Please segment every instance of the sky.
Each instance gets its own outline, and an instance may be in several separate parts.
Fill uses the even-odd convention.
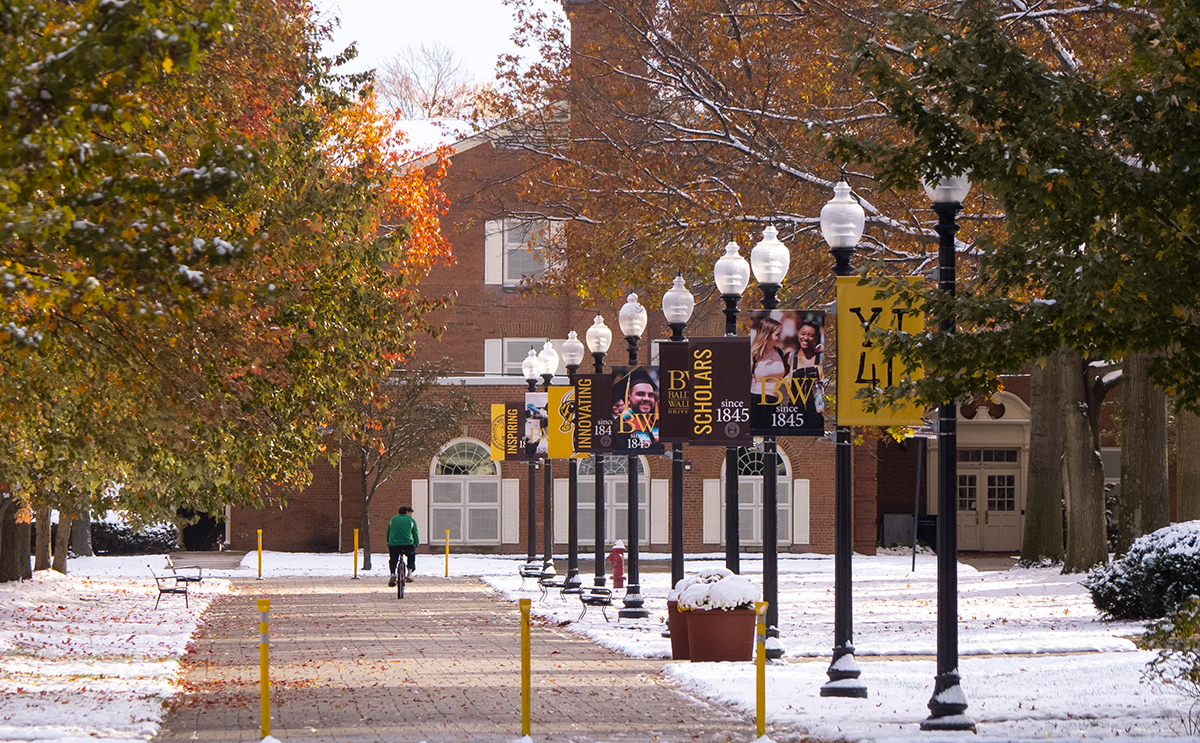
[[[354,42],[358,44],[359,58],[344,70],[353,73],[378,66],[408,46],[417,47],[422,43],[438,42],[454,50],[481,83],[494,78],[495,64],[499,55],[517,51],[510,38],[514,23],[511,11],[501,0],[316,0],[321,11],[338,17],[342,22],[326,52],[337,52]],[[559,7],[555,2],[544,0],[546,7]]]
[[[1061,575],[1055,567],[980,573],[966,564],[959,564],[959,654],[963,688],[978,735],[920,732],[935,673],[936,631],[936,556],[918,555],[915,570],[907,552],[854,557],[854,640],[868,699],[820,698],[833,638],[833,557],[828,555],[779,555],[780,622],[785,661],[767,667],[767,724],[802,730],[816,737],[878,743],[992,743],[1054,739],[1144,743],[1187,740],[1181,721],[1190,704],[1181,694],[1142,677],[1152,653],[1138,650],[1131,639],[1144,627],[1140,622],[1101,620],[1077,575]],[[164,556],[72,558],[66,576],[39,570],[29,582],[0,584],[0,741],[37,740],[46,743],[146,743],[160,725],[165,701],[180,691],[178,660],[210,600],[234,590],[227,577],[255,578],[258,555],[249,552],[237,570],[206,572],[204,582],[191,593],[190,609],[169,595],[154,612],[155,591],[145,564],[165,565]],[[634,657],[669,657],[669,639],[661,637],[669,574],[643,572],[642,588],[650,618],[607,623],[596,608],[579,621],[579,602],[554,595],[543,601],[533,580],[523,585],[516,572],[523,557],[452,555],[447,566],[442,556],[422,555],[416,572],[424,580],[441,580],[447,568],[451,576],[478,576],[506,599],[533,598],[533,612],[597,643]],[[742,710],[751,726],[755,709],[754,663],[682,663],[667,663],[662,671],[689,692]],[[354,568],[351,555],[263,552],[263,575],[349,575]],[[742,574],[757,584],[761,580],[762,559],[742,555]],[[687,555],[687,572],[721,564],[721,555]],[[380,554],[371,575],[383,586],[387,556]],[[656,553],[643,555],[643,560],[670,559]]]

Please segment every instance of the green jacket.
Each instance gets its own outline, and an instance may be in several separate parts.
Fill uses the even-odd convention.
[[[408,514],[397,514],[391,518],[387,531],[387,545],[394,546],[419,545],[419,536],[416,521]]]

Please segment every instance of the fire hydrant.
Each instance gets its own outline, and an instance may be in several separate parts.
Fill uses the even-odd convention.
[[[622,541],[618,540],[614,545],[606,560],[612,564],[613,570],[613,588],[620,589],[624,587],[624,578],[625,548]]]

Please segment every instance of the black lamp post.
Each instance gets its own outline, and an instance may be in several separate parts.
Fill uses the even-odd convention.
[[[975,730],[975,724],[965,713],[967,703],[958,672],[957,579],[957,406],[952,400],[938,406],[938,443],[937,598],[937,671],[933,693],[927,705],[932,714],[921,723],[921,730]],[[956,216],[970,188],[970,182],[966,174],[943,179],[935,185],[923,183],[938,218],[937,230],[939,237],[938,281],[940,294],[952,297],[955,293],[955,236],[958,230]],[[956,330],[953,315],[939,319],[939,330],[944,334],[953,334]]]
[[[541,570],[541,566],[537,563],[536,536],[536,473],[538,465],[536,459],[531,459],[528,464],[527,530],[527,568],[531,571]],[[532,347],[527,356],[522,362],[522,371],[527,383],[527,391],[536,393],[536,386],[540,371],[540,364],[537,357],[537,353]]]
[[[573,457],[568,460],[568,557],[567,576],[564,582],[564,589],[575,593],[581,584],[578,567],[578,461]],[[568,339],[562,344],[562,354],[571,384],[574,385],[575,375],[584,357],[585,347],[577,338],[576,332],[572,330],[568,335]],[[573,406],[572,402],[572,418],[574,418]]]
[[[765,620],[767,637],[779,638],[778,573],[777,442],[775,436],[764,436],[763,505],[763,599],[767,604]],[[752,249],[750,262],[763,294],[762,305],[764,309],[773,310],[778,306],[777,294],[787,273],[791,253],[778,238],[776,229],[771,225],[764,230],[762,240]],[[782,649],[777,642],[768,643],[767,658],[778,658],[782,656]]]
[[[640,524],[638,480],[638,459],[636,455],[627,455],[628,473],[627,504],[628,523],[627,566],[628,580],[626,593],[618,615],[623,618],[644,618],[649,616],[640,593],[639,576],[639,534]],[[647,311],[638,303],[636,294],[631,293],[619,313],[619,324],[627,342],[628,362],[631,369],[637,366],[638,343],[647,323]]]
[[[853,639],[852,556],[852,433],[850,427],[838,425],[836,429],[835,464],[835,634],[831,663],[827,671],[829,680],[820,689],[820,696],[835,697],[867,698],[867,688],[859,679],[861,672],[854,655]],[[836,276],[849,276],[853,271],[850,260],[864,231],[865,215],[863,207],[851,196],[851,187],[843,180],[834,185],[835,196],[823,208],[821,214],[822,233],[835,260],[833,272]],[[843,373],[839,359],[838,374]]]
[[[542,576],[553,576],[556,572],[553,561],[553,487],[552,468],[547,439],[543,487],[543,542],[544,550]],[[550,341],[546,341],[542,350],[537,357],[540,368],[544,392],[546,392],[548,405],[548,391],[559,362],[559,355],[554,349]]]
[[[684,567],[683,480],[684,474],[683,445],[677,442],[672,444],[671,536],[671,569],[672,573],[671,586],[677,585],[684,577]],[[664,294],[662,305],[664,315],[672,332],[670,341],[674,343],[685,342],[683,332],[694,310],[694,297],[686,288],[682,275],[674,278],[673,287]]]
[[[594,586],[598,588],[605,587],[606,580],[604,567],[606,534],[605,524],[606,520],[604,465],[604,454],[594,454],[593,459],[594,464],[595,536],[595,545]],[[592,326],[585,333],[586,342],[594,360],[594,373],[599,374],[603,373],[605,355],[611,344],[612,336],[611,330],[606,326],[603,317],[597,313]]]
[[[726,244],[726,252],[717,262],[714,268],[715,282],[724,302],[725,326],[725,336],[734,336],[737,332],[738,303],[749,282],[750,276],[750,264],[740,255],[737,243],[732,241]],[[738,482],[738,447],[727,447],[725,467],[725,540],[726,568],[736,573],[740,572],[739,493]]]

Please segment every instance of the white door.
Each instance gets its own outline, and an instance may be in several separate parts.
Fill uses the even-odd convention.
[[[960,551],[1002,552],[1019,550],[1021,546],[1020,519],[1019,469],[1017,449],[959,449],[958,454],[958,547]]]
[[[958,508],[957,524],[958,528],[958,551],[978,551],[982,550],[981,523],[981,515],[979,510],[978,483],[979,478],[977,473],[960,471],[958,475],[958,492],[957,496]]]

